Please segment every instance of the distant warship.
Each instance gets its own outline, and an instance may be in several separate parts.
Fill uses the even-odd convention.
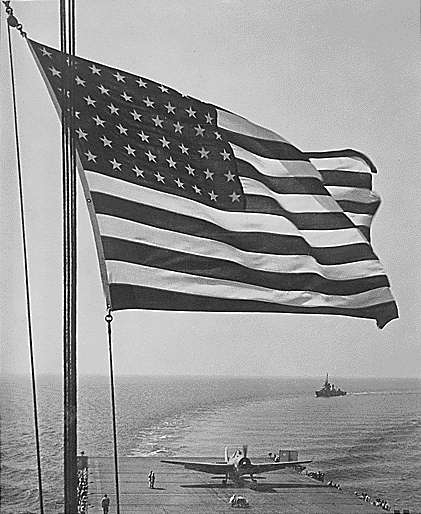
[[[315,396],[318,397],[330,397],[343,396],[347,394],[346,391],[342,391],[339,387],[337,390],[334,385],[329,383],[328,373],[327,373],[323,388],[319,390],[315,391]]]

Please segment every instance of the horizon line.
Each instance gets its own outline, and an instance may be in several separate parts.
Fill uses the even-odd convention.
[[[234,375],[226,373],[220,374],[176,373],[114,373],[114,377],[127,377],[182,378],[220,378],[243,379],[251,378],[252,379],[318,379],[323,378],[326,374],[310,375],[272,375],[244,374]],[[373,380],[377,379],[385,380],[390,379],[394,380],[399,379],[405,379],[421,381],[419,376],[401,376],[396,375],[382,376],[345,375],[337,374],[331,374],[334,378],[349,379],[356,379]],[[2,372],[0,378],[15,377],[21,377],[30,378],[30,372]],[[79,373],[77,377],[100,377],[109,378],[109,373]],[[62,377],[62,373],[50,372],[40,372],[36,376],[47,376]]]

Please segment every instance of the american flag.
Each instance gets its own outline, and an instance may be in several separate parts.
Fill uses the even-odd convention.
[[[107,303],[112,310],[131,309],[237,312],[277,312],[343,315],[376,319],[379,327],[398,316],[387,277],[369,242],[370,223],[380,200],[371,188],[372,163],[360,153],[351,151],[308,154],[302,152],[277,134],[227,110],[180,93],[169,87],[139,76],[77,57],[75,61],[75,81],[73,89],[75,109],[75,134],[80,174],[94,231]],[[30,40],[29,45],[59,112],[66,62],[59,51]]]

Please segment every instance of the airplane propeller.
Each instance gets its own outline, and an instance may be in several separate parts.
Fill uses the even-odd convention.
[[[248,447],[247,445],[243,445],[243,455],[246,459],[247,455]]]

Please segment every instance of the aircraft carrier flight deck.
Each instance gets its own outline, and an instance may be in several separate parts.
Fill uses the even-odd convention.
[[[270,473],[259,479],[257,485],[246,482],[244,486],[239,486],[229,481],[227,485],[222,485],[222,480],[202,473],[185,469],[181,466],[173,466],[161,462],[162,457],[119,457],[120,514],[207,514],[232,513],[238,510],[266,514],[363,514],[367,513],[380,514],[384,511],[363,501],[349,493],[335,489],[292,470],[284,470]],[[87,513],[102,513],[101,499],[105,493],[110,497],[110,514],[116,512],[116,504],[114,476],[114,461],[112,457],[85,457],[88,471],[87,496]],[[249,509],[234,509],[228,503],[233,494],[244,496],[249,503]],[[152,469],[156,478],[153,490],[148,486],[148,474]],[[212,460],[216,462],[221,459],[204,457],[192,457],[192,460]]]

